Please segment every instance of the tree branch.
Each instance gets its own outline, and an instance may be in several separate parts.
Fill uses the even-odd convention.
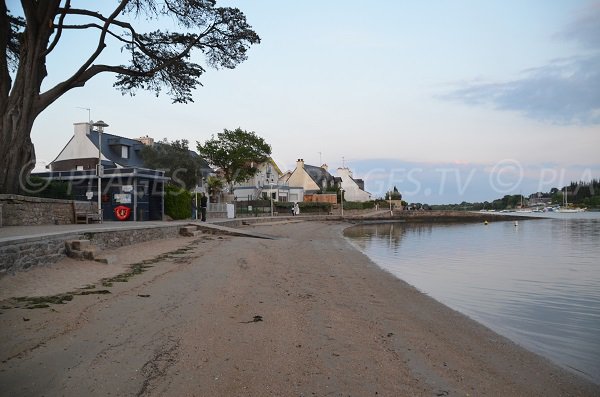
[[[123,0],[112,13],[109,18],[105,18],[105,22],[101,32],[96,50],[72,76],[66,80],[58,84],[39,97],[39,105],[42,109],[46,107],[67,91],[77,86],[81,86],[85,84],[85,81],[76,83],[78,85],[73,85],[90,66],[93,62],[100,54],[106,46],[105,42],[106,35],[111,24],[121,12],[127,4],[129,0]]]
[[[44,58],[45,57],[49,54],[50,54],[57,44],[62,34],[64,20],[67,14],[67,12],[70,7],[71,0],[67,0],[65,6],[61,11],[61,15],[59,19],[57,31],[52,42],[49,46],[47,50],[43,53]]]

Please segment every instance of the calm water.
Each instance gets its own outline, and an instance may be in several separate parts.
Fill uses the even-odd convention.
[[[357,226],[346,230],[347,237],[377,264],[432,297],[482,323],[526,348],[549,358],[560,365],[579,373],[600,384],[600,213],[556,214],[556,219],[520,220],[517,227],[510,221],[489,224],[411,225],[399,223]]]

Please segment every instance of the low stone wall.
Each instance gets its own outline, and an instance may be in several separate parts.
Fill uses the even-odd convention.
[[[178,237],[181,226],[170,226],[166,227],[154,227],[105,231],[92,231],[77,233],[67,233],[53,236],[36,238],[27,238],[11,243],[6,242],[0,246],[0,276],[26,270],[33,267],[50,265],[65,257],[65,242],[69,240],[85,239],[91,241],[92,245],[101,250],[120,247],[152,240],[172,238]]]
[[[156,227],[136,229],[120,230],[115,230],[108,232],[84,232],[81,238],[91,241],[92,245],[102,250],[121,247],[153,240],[166,239],[178,237],[181,226],[169,226],[167,227]]]
[[[74,201],[70,200],[63,200],[40,198],[8,194],[0,194],[0,204],[2,208],[2,217],[0,226],[25,226],[55,224],[74,224],[74,210],[73,212]],[[90,204],[86,202],[74,202],[79,203]]]
[[[65,241],[78,238],[78,234],[70,234],[57,237],[38,239],[24,239],[21,241],[13,244],[0,246],[0,277],[8,273],[14,273],[18,271],[23,271],[38,266],[49,265],[56,262],[65,256]]]

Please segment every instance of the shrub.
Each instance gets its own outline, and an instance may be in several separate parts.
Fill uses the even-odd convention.
[[[28,179],[25,184],[22,194],[26,196],[39,197],[43,198],[71,200],[72,198],[72,194],[69,183],[65,181],[49,180],[36,176],[31,175]]]
[[[347,201],[349,202],[344,202],[344,209],[347,210],[355,210],[370,209],[374,208],[375,204],[375,202],[374,201],[362,202],[353,202]]]
[[[170,185],[166,185],[165,188],[165,194],[164,201],[165,213],[173,219],[184,219],[191,218],[192,212],[191,204],[192,200],[192,197],[190,192],[184,189]]]

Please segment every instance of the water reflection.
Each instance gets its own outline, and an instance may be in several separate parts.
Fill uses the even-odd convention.
[[[345,234],[364,252],[382,267],[440,301],[462,312],[522,345],[547,357],[564,366],[586,374],[591,379],[600,382],[600,264],[600,213],[595,219],[562,219],[522,220],[516,228],[512,222],[495,222],[485,226],[481,224],[415,224],[388,224],[356,226],[348,229]]]

